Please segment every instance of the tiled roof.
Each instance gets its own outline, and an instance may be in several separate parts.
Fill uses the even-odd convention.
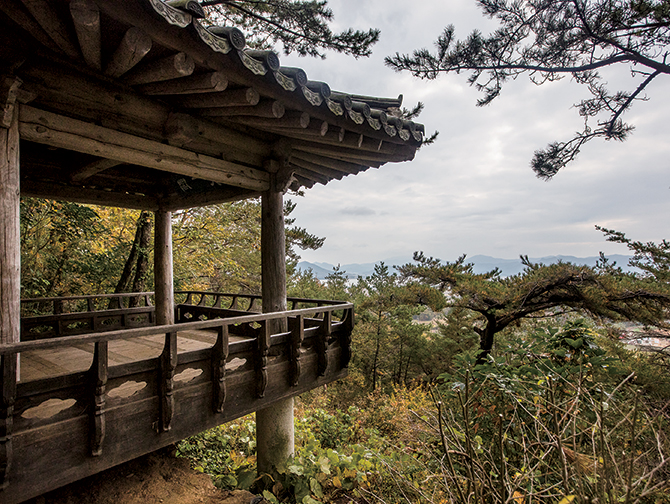
[[[423,140],[424,126],[398,117],[403,97],[385,99],[331,90],[329,84],[309,77],[303,69],[283,66],[277,53],[246,48],[245,36],[238,28],[213,25],[196,1],[130,0],[4,0],[0,4],[0,18],[6,28],[21,27],[0,42],[12,44],[27,32],[32,38],[27,44],[27,53],[37,48],[35,57],[16,63],[17,73],[29,90],[38,90],[33,106],[104,125],[115,124],[115,129],[166,143],[261,171],[267,169],[260,161],[269,157],[278,158],[291,169],[294,187],[324,183],[391,162],[411,160]],[[127,108],[104,104],[98,111],[77,94],[78,86],[95,89],[126,101]],[[44,75],[56,75],[56,65],[67,75],[48,84]],[[104,182],[97,172],[85,180],[91,188]],[[193,177],[223,183],[200,173]],[[105,175],[115,174],[113,166]],[[73,88],[72,104],[68,88]]]

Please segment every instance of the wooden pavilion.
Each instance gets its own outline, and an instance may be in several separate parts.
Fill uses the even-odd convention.
[[[423,140],[423,126],[399,117],[400,99],[383,99],[331,91],[327,83],[310,80],[302,69],[282,66],[275,52],[246,49],[244,36],[236,27],[213,26],[195,0],[0,0],[0,449],[0,503],[17,503],[256,410],[257,416],[259,470],[266,470],[292,450],[292,396],[346,375],[353,318],[352,304],[317,300],[286,300],[283,194],[288,188],[311,187],[389,163],[411,160]],[[20,300],[19,198],[23,195],[155,211],[155,292],[120,296],[86,296],[62,299]],[[172,291],[171,211],[260,196],[262,200],[262,297]],[[31,374],[37,363],[59,354],[72,361],[70,348],[84,356],[62,371]],[[141,344],[155,353],[133,353],[124,360],[124,347]],[[131,296],[143,303],[127,304]]]

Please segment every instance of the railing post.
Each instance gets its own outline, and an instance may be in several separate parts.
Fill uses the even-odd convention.
[[[9,482],[8,476],[12,461],[12,446],[13,414],[16,391],[16,382],[17,354],[6,354],[1,356],[0,367],[0,478],[0,491],[8,486]]]
[[[316,348],[318,357],[318,376],[324,376],[328,366],[328,345],[332,332],[332,311],[325,311],[323,314],[323,318],[320,329],[317,334]]]
[[[160,384],[161,400],[160,417],[161,429],[164,433],[171,429],[175,406],[174,399],[174,378],[177,362],[177,332],[166,333],[164,348],[160,358],[160,367],[161,377]]]
[[[223,325],[218,328],[218,335],[216,343],[213,349],[212,358],[213,401],[213,411],[216,413],[223,413],[227,393],[226,389],[225,374],[225,367],[229,352],[229,332],[228,325]]]
[[[340,360],[340,364],[341,368],[347,368],[351,359],[351,348],[352,334],[354,326],[354,310],[353,307],[345,311],[344,316],[344,326],[340,338],[341,355]]]
[[[261,332],[257,340],[255,364],[256,372],[256,394],[258,398],[263,398],[268,384],[268,373],[267,369],[268,359],[268,355],[271,344],[271,321],[263,321],[262,323]]]
[[[105,395],[108,373],[108,341],[96,342],[95,347],[93,363],[91,369],[92,380],[94,384],[93,408],[91,414],[91,429],[90,434],[91,456],[101,456],[102,450],[106,430],[105,407]]]
[[[290,371],[290,380],[291,386],[296,386],[298,385],[301,372],[301,348],[304,338],[304,315],[297,315],[296,317],[289,319],[291,333],[290,338],[290,360],[291,364]]]

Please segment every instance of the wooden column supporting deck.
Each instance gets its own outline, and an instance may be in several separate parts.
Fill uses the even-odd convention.
[[[20,338],[20,247],[19,202],[20,198],[19,181],[19,144],[18,109],[12,96],[13,91],[18,87],[19,80],[0,77],[0,106],[2,111],[0,126],[0,344],[18,342]],[[0,363],[0,378],[2,382],[0,389],[0,490],[9,485],[8,476],[12,461],[12,442],[13,416],[16,388],[17,355],[2,355]]]
[[[283,210],[283,194],[276,186],[276,172],[271,177],[271,190],[262,194],[261,244],[262,270],[262,304],[264,313],[278,312],[287,310],[286,286],[285,232]],[[293,398],[289,397],[266,408],[256,412],[257,467],[259,474],[271,472],[278,464],[285,462],[294,450]],[[270,347],[269,342],[259,337],[261,347],[261,362],[256,364],[267,368],[267,355]],[[287,331],[286,320],[268,321],[274,325],[265,331],[268,334]]]
[[[174,324],[173,258],[172,247],[171,212],[160,210],[155,213],[155,250],[154,254],[155,260],[154,274],[155,278],[156,320],[157,325],[169,325]],[[174,387],[174,379],[177,362],[177,332],[166,333],[164,349],[160,357],[160,364],[161,376],[159,386],[161,399],[160,406],[160,429],[164,432],[171,430],[175,410]]]

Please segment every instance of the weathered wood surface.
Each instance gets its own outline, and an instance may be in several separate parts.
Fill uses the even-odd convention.
[[[63,52],[70,57],[75,59],[79,57],[79,52],[75,44],[70,37],[70,33],[63,20],[55,9],[53,3],[46,0],[21,0],[29,12],[42,28]]]
[[[13,421],[11,453],[5,456],[7,485],[0,495],[3,503],[13,504],[164,446],[188,436],[345,376],[347,370],[342,368],[341,331],[347,330],[352,305],[344,304],[271,314],[261,314],[160,327],[163,335],[156,335],[156,327],[96,335],[57,338],[46,343],[62,348],[98,341],[98,349],[90,348],[89,369],[32,381],[21,381],[14,392],[15,374],[4,367],[0,413]],[[155,347],[151,355],[118,364],[115,347],[121,336],[135,335],[128,344],[145,335],[147,331],[154,331]],[[268,319],[285,321],[289,317],[291,333],[269,334],[262,330],[263,336],[256,339],[227,337],[226,328],[255,323],[266,325]],[[326,342],[328,363],[325,376],[318,376],[323,365],[317,353],[326,315],[319,319],[305,317],[336,311],[345,319],[332,323],[330,339]],[[183,347],[182,328],[188,331],[208,329],[198,347]],[[256,359],[259,348],[269,348],[263,366],[264,397],[259,397],[259,372]],[[10,351],[43,345],[42,341],[16,344]],[[0,420],[0,468],[3,462],[2,429],[4,425]],[[5,364],[10,349],[3,345],[0,349]],[[300,373],[296,374],[294,362],[299,349]],[[196,308],[218,310],[214,307],[191,305]],[[12,408],[5,408],[15,398]],[[308,300],[313,305],[322,301]],[[104,349],[108,345],[107,359]]]
[[[20,328],[20,215],[19,208],[20,188],[19,165],[19,133],[18,110],[14,107],[8,129],[0,126],[0,343],[19,342]],[[0,107],[4,107],[5,103],[0,103]]]
[[[253,190],[266,190],[270,184],[268,174],[262,171],[149,140],[144,139],[92,124],[22,105],[20,119],[20,133],[22,138],[44,144],[117,160],[121,162],[153,168]]]
[[[46,315],[38,315],[31,317],[22,317],[21,322],[21,341],[27,341],[69,335],[109,331],[122,328],[150,326],[155,325],[154,313],[156,307],[150,306],[99,311],[91,311],[66,314]]]
[[[285,108],[283,104],[276,100],[260,100],[258,104],[254,106],[233,106],[221,108],[207,108],[200,111],[200,115],[211,117],[221,117],[244,116],[260,117],[267,118],[278,119],[284,116],[285,112]]]
[[[154,266],[155,288],[156,318],[157,325],[169,325],[174,324],[174,299],[173,276],[172,233],[171,225],[172,213],[167,211],[159,210],[155,214]]]
[[[92,384],[94,388],[93,402],[91,410],[90,447],[92,457],[102,455],[106,429],[105,407],[106,401],[106,386],[108,378],[108,342],[99,342],[95,344],[93,363],[90,370]]]
[[[172,95],[191,94],[220,92],[225,90],[228,84],[225,75],[220,72],[211,72],[209,73],[179,78],[169,81],[164,81],[151,83],[140,86],[137,89],[141,92],[148,95]]]
[[[178,53],[173,55],[138,66],[124,77],[125,82],[131,85],[138,85],[164,81],[190,76],[193,72],[195,68],[195,64],[191,57],[184,53]]]
[[[180,106],[186,108],[194,108],[198,109],[220,107],[243,106],[253,106],[258,104],[261,97],[255,88],[246,88],[232,89],[216,93],[204,94],[198,94],[177,99]]]
[[[140,62],[152,48],[152,40],[145,32],[136,27],[131,27],[125,34],[118,47],[112,55],[108,64],[105,70],[105,74],[111,77],[119,77],[127,72]]]
[[[96,4],[90,0],[71,0],[70,5],[71,16],[74,24],[81,51],[85,61],[90,67],[98,71],[102,70],[100,12]]]

